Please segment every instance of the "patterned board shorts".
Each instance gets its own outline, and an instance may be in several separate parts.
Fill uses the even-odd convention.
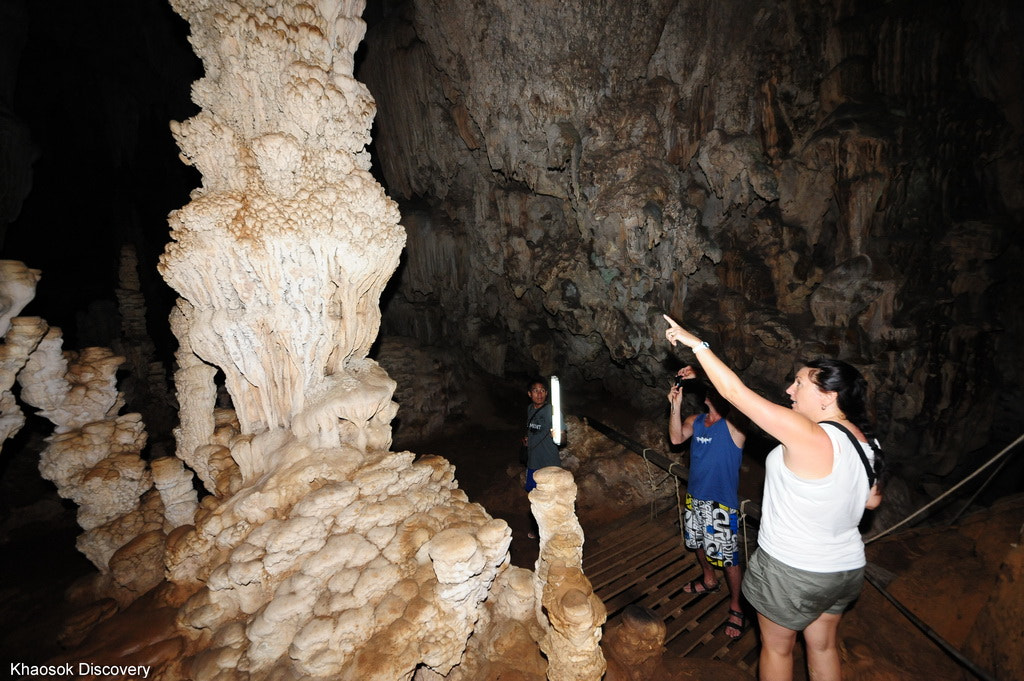
[[[687,493],[685,501],[684,534],[686,547],[692,550],[703,549],[710,564],[717,567],[727,567],[740,565],[740,553],[738,549],[738,511],[715,501],[696,499]]]

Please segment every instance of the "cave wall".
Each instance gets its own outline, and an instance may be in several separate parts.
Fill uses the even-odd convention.
[[[378,101],[375,158],[390,195],[400,202],[409,245],[382,324],[387,332],[460,347],[483,369],[500,376],[527,370],[567,377],[569,389],[594,381],[652,407],[664,399],[668,373],[690,357],[673,358],[662,338],[664,311],[698,331],[759,391],[780,398],[797,357],[836,355],[862,368],[876,392],[879,431],[906,475],[951,472],[961,454],[1005,437],[1021,415],[1004,405],[1021,402],[1019,285],[1011,276],[1021,259],[1019,234],[1024,208],[1020,45],[1013,40],[1024,26],[1024,11],[1014,3],[691,1],[517,3],[498,0],[464,3],[413,0],[385,4],[382,19],[369,31],[360,76]]]

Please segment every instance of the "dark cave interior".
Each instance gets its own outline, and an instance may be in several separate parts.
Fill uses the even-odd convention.
[[[65,349],[113,345],[121,334],[116,288],[121,246],[135,248],[150,337],[170,377],[176,343],[166,320],[177,296],[156,270],[168,238],[167,214],[186,204],[201,180],[198,171],[182,163],[167,124],[196,114],[189,87],[202,75],[202,65],[187,43],[188,25],[162,0],[0,0],[0,184],[0,256],[43,271],[36,295],[22,315],[38,315],[64,331]],[[1022,339],[1020,270],[1024,205],[1006,207],[998,186],[1021,167],[1023,130],[1005,121],[1005,110],[1020,112],[1021,103],[996,102],[978,95],[955,123],[977,128],[963,135],[965,148],[991,125],[990,138],[1008,138],[986,174],[950,173],[938,211],[949,223],[997,225],[989,232],[959,232],[934,244],[893,236],[892,250],[916,253],[903,261],[924,272],[931,266],[930,254],[976,238],[984,255],[943,260],[963,270],[949,275],[968,288],[980,278],[986,304],[960,311],[953,322],[936,314],[936,288],[920,279],[899,290],[898,318],[914,319],[912,344],[942,349],[901,366],[906,347],[873,357],[880,370],[906,374],[885,386],[884,413],[900,412],[899,401],[913,402],[903,385],[918,384],[930,411],[922,408],[888,433],[904,448],[896,471],[905,470],[915,495],[932,496],[965,476],[1018,436],[1024,413],[1023,362],[1013,359]],[[460,337],[444,349],[460,355],[458,375],[507,400],[527,376],[569,363],[579,391],[573,407],[618,410],[619,419],[632,419],[636,412],[661,420],[664,394],[678,358],[650,352],[649,366],[638,374],[629,368],[631,358],[610,340],[577,368],[565,347],[589,337],[565,308],[550,308],[528,291],[518,316],[544,316],[518,324],[515,334],[495,321],[509,300],[481,290],[478,301],[460,308],[452,324],[478,327],[476,338],[498,337],[509,349],[504,373],[479,365],[479,347]],[[74,504],[58,501],[51,485],[37,476],[34,458],[51,426],[32,415],[24,430],[4,445],[0,459],[0,515],[5,573],[32,583],[26,590],[67,583],[90,566],[72,547]],[[773,288],[753,236],[746,251],[734,223],[766,225],[779,211],[769,205],[761,215],[731,213],[724,223],[699,227],[727,253],[712,265],[688,263],[694,278],[687,284],[673,277],[650,307],[671,310],[679,290],[714,291],[714,277],[738,283],[735,290],[764,292],[761,308],[786,305]],[[430,228],[460,244],[470,229],[459,206],[461,185],[439,199],[427,182],[404,176],[388,187],[395,160],[380,164],[374,147],[374,174],[408,215],[417,217],[419,239],[432,239]],[[404,298],[398,281],[409,267],[405,258],[383,301],[385,331],[407,336],[422,328],[424,345],[445,345],[451,330],[444,327],[444,300],[429,314]],[[991,482],[981,478],[959,492],[961,502],[981,490],[992,500],[1024,491],[1024,460],[1017,454]],[[752,312],[738,304],[734,292],[692,306],[706,319],[735,308],[735,329],[714,328],[723,343],[750,333]],[[369,0],[365,16],[371,32],[408,17],[410,1]],[[780,371],[744,349],[732,357],[750,373],[761,371],[781,402]],[[861,347],[855,322],[837,325],[817,346]],[[532,188],[508,169],[490,168],[504,194],[517,197]],[[518,220],[538,216],[533,230],[555,229],[545,207],[532,206]],[[933,462],[911,458],[937,442],[955,454]],[[467,408],[452,410],[451,429],[473,425],[480,416]],[[169,421],[164,432],[151,432],[150,449],[174,450]],[[959,165],[972,148],[944,149],[938,164]],[[995,79],[1022,75],[1019,43],[1004,73],[990,74]],[[637,321],[622,309],[608,325],[619,324],[635,335]],[[47,550],[39,551],[27,540],[46,525]],[[39,553],[49,570],[26,569],[25,555]],[[767,323],[764,336],[776,332],[774,311],[755,310]],[[838,234],[815,245],[818,253],[851,237]],[[593,255],[590,262],[606,276],[615,266]],[[508,406],[516,416],[498,420],[517,423],[525,398]],[[868,118],[846,111],[851,126],[868,126]],[[992,88],[1020,95],[1024,82]],[[899,180],[903,189],[922,178],[910,172]],[[524,226],[523,243],[542,242]],[[879,3],[855,3],[866,16]],[[955,12],[964,2],[947,2],[943,11]],[[946,421],[930,435],[932,416]],[[811,312],[792,313],[812,326]],[[907,12],[920,11],[921,3],[904,3]],[[844,125],[842,112],[832,114],[839,129]],[[552,358],[535,349],[553,345]],[[562,286],[566,301],[580,297]],[[949,348],[965,352],[962,365]],[[363,46],[356,60],[372,59]],[[52,623],[40,612],[37,627]],[[972,423],[983,423],[982,433],[971,432]],[[14,598],[5,607],[28,607]],[[1021,11],[1010,15],[1020,28]],[[46,509],[32,504],[49,497]],[[391,296],[400,301],[389,314]],[[32,517],[17,519],[30,506]],[[970,306],[960,298],[949,306]]]
[[[190,84],[202,75],[202,66],[187,44],[188,25],[162,0],[41,3],[7,0],[3,3],[4,27],[0,99],[8,125],[5,178],[10,186],[0,223],[1,257],[21,261],[43,272],[36,296],[23,314],[41,316],[64,331],[67,349],[112,344],[120,332],[115,290],[120,247],[131,243],[138,253],[141,285],[146,300],[148,329],[160,358],[170,368],[176,343],[165,321],[176,296],[156,272],[156,262],[168,239],[166,214],[185,204],[200,180],[198,173],[178,160],[178,151],[168,131],[168,121],[185,119],[197,111],[189,96]],[[1006,400],[1000,400],[988,452],[1017,436],[1020,388],[1010,384]],[[975,214],[980,195],[992,195],[991,187],[950,187],[947,196],[951,213]],[[371,28],[408,12],[403,3],[370,1],[363,16]],[[1000,495],[1024,490],[1024,466],[1013,462],[994,483]],[[991,102],[984,100],[964,116],[981,125],[1000,116]],[[995,309],[996,317],[976,319],[978,325],[1003,336],[1016,332]],[[520,366],[509,366],[507,380],[515,386],[538,367],[526,356]],[[1003,271],[1013,272],[1013,259],[1019,255],[1019,240],[1004,242]],[[430,202],[414,195],[401,200],[404,213],[431,210]],[[954,465],[953,480],[971,471],[983,451]],[[386,185],[387,180],[375,158],[375,175]],[[923,300],[904,304],[905,309],[928,306]],[[589,382],[587,392],[604,391],[599,383]],[[980,392],[992,389],[985,383],[971,387]],[[5,460],[18,444],[5,446]],[[366,57],[365,43],[356,58]],[[995,291],[1008,286],[996,280]],[[388,290],[396,285],[401,269]],[[941,324],[932,333],[942,334]]]

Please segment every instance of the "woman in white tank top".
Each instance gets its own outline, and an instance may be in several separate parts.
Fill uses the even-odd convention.
[[[803,630],[810,676],[818,681],[840,681],[837,631],[842,611],[859,593],[863,578],[864,550],[857,526],[865,508],[873,509],[882,501],[878,484],[871,485],[862,459],[880,462],[880,452],[873,446],[866,406],[867,386],[862,375],[853,366],[837,360],[819,360],[801,368],[786,392],[790,399],[790,407],[779,406],[752,391],[697,337],[666,316],[669,327],[664,334],[672,344],[681,343],[693,350],[705,373],[724,398],[780,443],[766,460],[766,481],[758,552],[750,560],[742,591],[757,610],[762,643],[758,672],[762,681],[793,679],[793,651],[798,633]],[[858,451],[839,427],[823,423],[832,422],[852,433],[862,451]]]

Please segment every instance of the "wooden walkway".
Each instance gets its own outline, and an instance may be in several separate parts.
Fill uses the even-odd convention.
[[[597,532],[589,531],[584,548],[583,569],[595,590],[605,603],[610,621],[628,605],[635,604],[651,610],[665,622],[667,631],[665,644],[669,654],[726,661],[745,669],[752,669],[759,651],[756,630],[750,625],[737,641],[725,635],[724,626],[728,616],[729,596],[726,584],[716,593],[698,595],[682,592],[683,585],[701,575],[694,553],[683,547],[674,506],[651,519],[650,511],[637,512]]]

